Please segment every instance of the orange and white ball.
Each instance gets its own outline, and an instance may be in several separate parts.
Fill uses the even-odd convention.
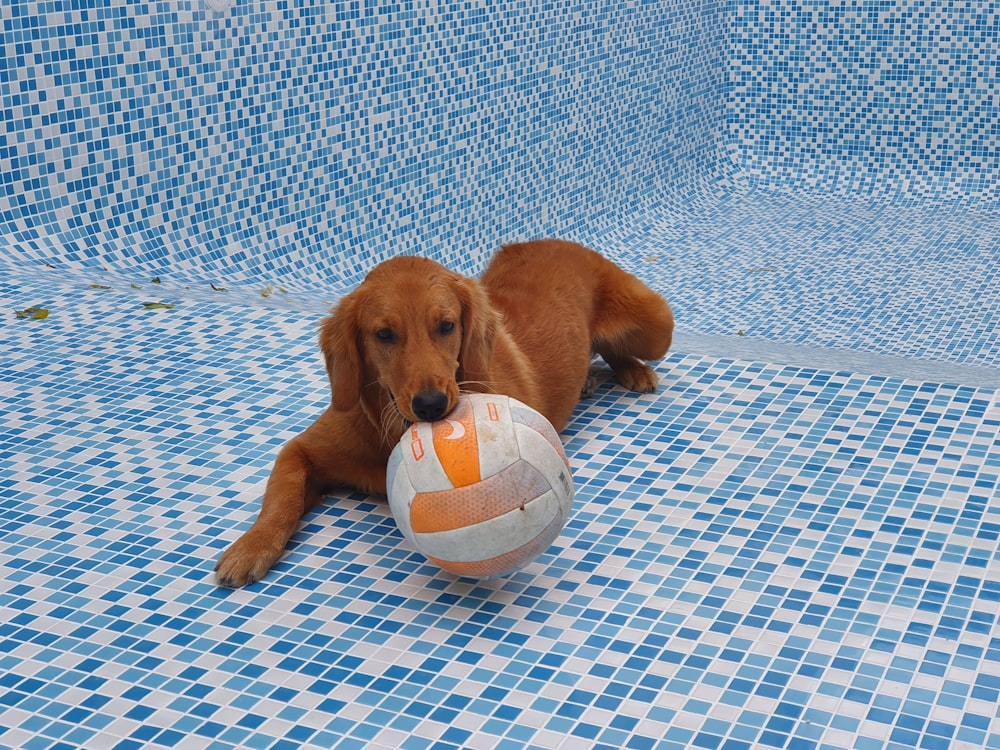
[[[510,574],[530,563],[550,546],[567,522],[574,492],[569,464],[555,429],[541,414],[513,398],[501,395],[465,394],[445,420],[413,423],[392,452],[386,469],[389,506],[404,537],[420,552],[442,568],[462,577],[489,578]]]

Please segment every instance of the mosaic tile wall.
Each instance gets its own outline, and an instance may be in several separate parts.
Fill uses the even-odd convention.
[[[16,2],[4,6],[5,65],[0,77],[7,137],[1,169],[0,235],[23,258],[81,266],[173,273],[198,282],[210,274],[232,281],[271,277],[298,286],[356,279],[374,258],[420,250],[472,268],[502,240],[566,232],[585,222],[613,222],[666,178],[678,186],[693,174],[712,173],[721,101],[707,94],[723,86],[721,4],[697,2],[438,2],[239,2],[219,14],[196,2],[107,2],[74,3]]]
[[[543,2],[244,2],[3,2],[0,15],[0,581],[0,749],[183,748],[567,749],[882,750],[1000,748],[1000,395],[994,375],[998,362],[1000,230],[996,209],[997,11],[987,2]],[[658,367],[660,392],[639,397],[605,382],[578,410],[563,436],[578,488],[571,520],[553,548],[511,579],[485,583],[450,577],[409,548],[380,499],[341,493],[306,518],[282,560],[263,581],[237,592],[214,586],[213,561],[252,521],[276,449],[313,419],[329,399],[314,328],[324,309],[380,257],[419,250],[472,272],[499,242],[549,234],[567,235],[602,249],[669,297],[685,335]],[[49,310],[43,321],[13,316],[29,307]]]
[[[792,0],[738,0],[733,3],[731,91],[727,116],[734,143],[749,177],[785,190],[813,189],[996,202],[1000,194],[1000,129],[995,91],[1000,68],[996,39],[1000,31],[1000,9],[990,0],[899,0],[851,3]]]
[[[707,205],[692,205],[685,211],[654,209],[626,228],[596,237],[597,247],[619,247],[618,260],[672,300],[680,327],[717,337],[816,348],[815,364],[829,367],[836,357],[823,351],[892,356],[901,360],[894,367],[904,374],[914,361],[997,369],[1000,360],[1000,211],[981,204],[978,208],[930,200],[877,201],[861,196],[759,189],[718,198]]]

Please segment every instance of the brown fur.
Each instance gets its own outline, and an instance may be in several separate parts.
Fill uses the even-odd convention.
[[[309,427],[279,452],[266,488],[260,514],[249,530],[223,553],[215,568],[220,585],[241,586],[259,580],[280,556],[303,515],[337,486],[348,486],[384,495],[387,458],[409,422],[442,417],[454,407],[461,391],[494,392],[510,395],[543,413],[558,431],[565,427],[587,381],[592,351],[601,354],[624,387],[641,392],[656,391],[657,376],[644,361],[662,358],[670,346],[674,319],[667,302],[631,275],[586,247],[558,240],[543,240],[502,248],[478,282],[452,272],[432,260],[414,257],[397,257],[378,265],[358,288],[343,299],[321,325],[320,342],[332,388],[331,406]]]

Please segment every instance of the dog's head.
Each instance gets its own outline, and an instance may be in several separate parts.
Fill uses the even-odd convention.
[[[331,383],[333,408],[344,412],[360,404],[371,421],[385,432],[398,433],[399,429],[389,429],[389,421],[431,421],[442,418],[455,407],[463,381],[486,380],[498,321],[485,292],[476,281],[455,273],[428,259],[405,256],[387,260],[375,268],[358,288],[343,298],[321,325],[320,341]]]

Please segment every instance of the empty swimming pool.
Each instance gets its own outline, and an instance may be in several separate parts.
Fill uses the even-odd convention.
[[[0,198],[0,568],[0,746],[15,748],[626,748],[808,749],[1000,748],[1000,375],[1000,213],[999,12],[991,2],[733,0],[286,2],[234,0],[11,2],[2,7]],[[330,393],[315,340],[318,319],[381,258],[420,252],[474,275],[502,242],[562,236],[601,250],[667,296],[677,313],[678,341],[658,367],[660,392],[637,396],[605,381],[562,433],[578,489],[571,519],[551,550],[508,580],[479,582],[447,575],[406,545],[382,499],[343,492],[306,517],[282,560],[263,581],[237,591],[215,586],[214,560],[253,520],[275,451],[326,407]]]

